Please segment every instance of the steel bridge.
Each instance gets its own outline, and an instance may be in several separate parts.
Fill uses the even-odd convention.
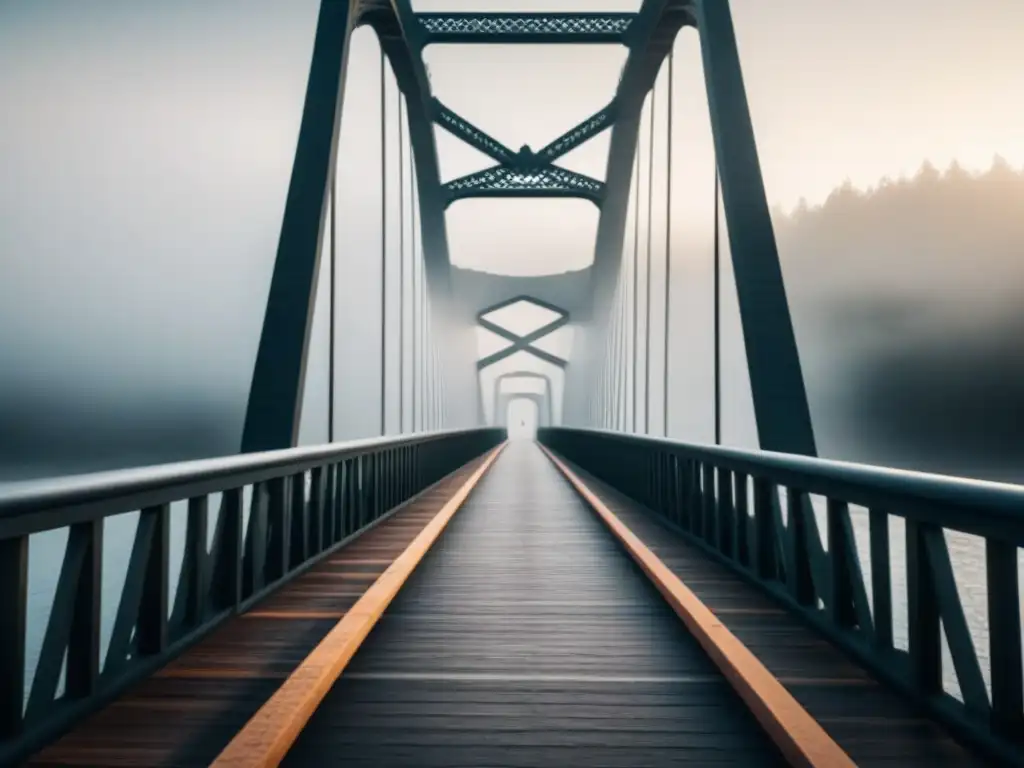
[[[727,0],[645,0],[636,13],[414,13],[408,0],[321,0],[302,118],[238,456],[98,474],[24,487],[0,497],[0,764],[49,766],[484,765],[929,765],[1022,764],[1024,724],[1018,548],[1024,545],[1024,488],[819,460]],[[652,436],[649,389],[638,417],[637,348],[651,345],[650,317],[640,337],[625,254],[630,187],[636,180],[641,109],[684,26],[698,31],[760,448],[752,452]],[[421,242],[423,282],[410,310],[433,341],[416,331],[409,374],[422,390],[396,436],[299,448],[297,438],[321,253],[336,257],[332,192],[350,36],[362,24],[373,28],[401,90],[415,181],[413,236]],[[539,149],[506,147],[435,98],[422,56],[425,46],[445,43],[621,44],[629,51],[613,100]],[[450,263],[444,211],[468,197],[581,197],[601,210],[593,266],[558,277],[512,278],[458,270]],[[27,672],[29,538],[64,529],[68,540],[34,673]],[[984,538],[988,627],[983,639],[970,632],[946,542],[953,531]],[[139,515],[108,641],[101,638],[106,521],[129,511]],[[493,159],[490,168],[441,184],[435,125]],[[611,133],[606,177],[599,181],[559,166],[559,158],[606,130]],[[502,406],[525,397],[537,402],[538,441],[506,442]],[[516,369],[500,375],[486,392],[480,372],[520,352],[542,360],[565,377],[559,393],[548,375]],[[494,312],[521,302],[545,309],[554,319],[524,336],[494,322]],[[581,329],[567,358],[544,349],[540,340],[571,323]],[[505,348],[478,359],[465,331],[479,326],[504,339]],[[907,642],[896,639],[897,592],[905,590]],[[539,379],[540,394],[509,390],[507,382]]]

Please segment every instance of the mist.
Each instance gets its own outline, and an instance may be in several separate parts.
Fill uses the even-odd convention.
[[[238,446],[300,118],[317,0],[180,0],[170,6],[127,0],[0,2],[0,98],[6,106],[0,148],[0,481],[234,453]],[[1015,23],[1024,5],[982,0],[967,6],[869,0],[856,6],[795,0],[778,7],[758,0],[732,0],[767,194],[774,220],[821,455],[970,475],[1019,480],[1022,318],[1013,301],[1022,277],[1024,181],[1018,93],[1024,92],[1024,66]],[[421,254],[414,247],[408,136],[398,136],[399,97],[391,71],[380,81],[380,50],[369,29],[354,35],[339,146],[336,275],[322,267],[311,340],[300,442],[327,440],[328,281],[338,287],[336,440],[408,429],[413,396],[408,375],[399,386],[398,300],[408,300]],[[711,252],[714,163],[696,34],[684,29],[674,50],[674,127],[670,135],[664,117],[668,82],[659,75],[653,145],[643,127],[625,254],[641,249],[641,279],[649,250],[652,267],[651,431],[660,434],[665,253],[671,253],[670,435],[705,443],[711,440]],[[514,149],[529,141],[535,148],[606,106],[625,52],[614,47],[442,46],[426,51],[436,96]],[[584,270],[592,260],[597,209],[579,201],[462,201],[448,210],[451,258],[458,267],[493,274],[548,275]],[[723,440],[731,445],[757,447],[723,215]],[[436,135],[445,180],[490,163],[439,130]],[[561,163],[573,170],[604,179],[608,134],[567,155]],[[385,258],[387,331],[381,333],[381,259]],[[411,364],[409,312],[403,316],[405,372]],[[565,382],[555,376],[555,390],[572,392],[572,361]],[[589,7],[635,9],[637,3],[593,2]],[[382,86],[390,122],[379,130]],[[420,11],[454,7],[454,2],[415,4]],[[382,204],[381,151],[389,157]],[[399,184],[398,149],[405,143],[403,183]],[[572,402],[557,403],[556,412],[572,415]],[[575,351],[588,335],[573,328]],[[670,177],[672,211],[663,202]]]

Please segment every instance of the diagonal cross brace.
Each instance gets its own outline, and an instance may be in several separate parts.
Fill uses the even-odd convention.
[[[432,117],[434,122],[479,151],[498,161],[497,165],[457,178],[443,185],[447,206],[456,200],[474,197],[572,197],[586,199],[600,206],[605,194],[604,182],[555,165],[553,161],[566,154],[611,126],[617,113],[615,101],[560,136],[536,153],[528,145],[515,152],[445,106],[435,98],[432,103]]]
[[[554,140],[538,152],[537,156],[550,163],[574,149],[612,126],[617,116],[617,103],[614,99],[606,107],[575,126]]]
[[[480,326],[511,342],[510,346],[478,361],[477,366],[479,370],[501,361],[520,351],[523,351],[560,368],[565,368],[568,361],[533,346],[535,342],[566,325],[570,319],[569,313],[558,307],[541,300],[523,295],[518,295],[483,309],[477,315],[477,320]],[[514,305],[520,302],[526,302],[558,314],[557,318],[528,334],[520,336],[488,320],[486,316],[506,307]]]
[[[499,142],[461,116],[445,106],[436,97],[432,101],[432,120],[454,136],[502,164],[513,163],[516,153]]]

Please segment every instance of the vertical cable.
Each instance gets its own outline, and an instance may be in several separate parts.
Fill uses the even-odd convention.
[[[617,403],[618,417],[615,428],[625,432],[626,426],[627,369],[625,356],[628,339],[628,296],[624,283],[627,277],[626,266],[624,262],[620,262],[619,282],[623,287],[620,297],[618,311],[620,326],[617,352],[618,368],[618,382]]]
[[[663,434],[667,437],[669,433],[670,354],[670,309],[671,287],[672,176],[673,158],[673,84],[674,48],[670,50],[668,61],[667,145],[667,167],[665,257],[664,333],[664,346],[663,357],[664,365],[663,388]]]
[[[329,215],[330,219],[329,234],[330,238],[329,303],[329,353],[328,396],[328,443],[334,442],[335,415],[334,410],[335,384],[335,335],[336,313],[336,206],[337,190],[336,167],[331,169],[331,185]]]
[[[398,323],[399,333],[399,366],[398,370],[399,412],[399,434],[405,433],[404,415],[405,394],[404,375],[405,351],[405,316],[404,312],[405,266],[405,233],[404,228],[405,224],[404,205],[405,195],[404,160],[404,118],[403,111],[404,101],[399,91],[398,98],[398,166],[399,188],[399,209],[398,213],[399,233],[399,299],[398,303],[399,315]]]
[[[426,430],[431,428],[430,415],[428,407],[429,371],[429,350],[428,346],[429,340],[427,329],[428,305],[429,296],[428,291],[425,258],[424,253],[424,260],[421,264],[421,285],[420,304],[421,320],[420,324],[421,374],[421,422]]]
[[[719,245],[719,180],[716,155],[715,160],[714,211],[714,412],[715,420],[714,425],[715,445],[721,444],[721,391],[720,370],[721,366],[720,353],[720,268]]]
[[[381,118],[380,127],[381,149],[381,336],[381,365],[380,400],[381,404],[380,419],[381,436],[386,435],[386,285],[387,207],[387,183],[386,118],[385,54],[382,49],[380,59],[380,102]]]
[[[634,223],[633,269],[632,284],[633,292],[632,313],[632,345],[631,349],[632,361],[632,369],[630,393],[632,401],[631,406],[632,417],[631,422],[631,428],[633,432],[637,432],[637,401],[638,335],[638,286],[639,230],[640,182],[639,178],[640,168],[640,129],[642,125],[642,113],[638,130],[637,143],[635,155],[635,171],[636,185]]]
[[[650,362],[651,340],[651,289],[653,201],[653,171],[657,84],[656,79],[650,95],[651,102],[649,141],[648,188],[646,277],[645,308],[646,319],[645,326],[645,375],[644,434],[650,434]]]
[[[410,177],[411,257],[411,294],[412,300],[411,313],[411,365],[412,369],[411,394],[411,424],[413,432],[419,431],[417,419],[418,364],[418,326],[419,282],[417,278],[419,260],[417,252],[417,201],[418,197],[416,180],[414,155],[410,144]]]

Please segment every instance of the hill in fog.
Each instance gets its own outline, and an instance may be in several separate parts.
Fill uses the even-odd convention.
[[[802,205],[790,214],[775,211],[776,233],[811,395],[817,419],[821,453],[831,456],[979,476],[1024,479],[1024,308],[1019,304],[1024,278],[1024,172],[1017,172],[997,157],[989,171],[971,175],[955,164],[943,173],[926,163],[912,179],[885,180],[874,189],[859,191],[847,184],[835,190],[820,207]]]

